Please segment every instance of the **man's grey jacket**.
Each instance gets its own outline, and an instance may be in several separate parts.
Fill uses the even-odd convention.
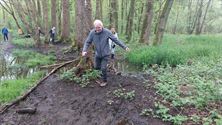
[[[111,53],[109,45],[109,39],[110,39],[118,45],[124,49],[126,49],[126,45],[125,45],[114,36],[108,29],[104,28],[103,28],[101,32],[98,33],[94,30],[96,29],[91,30],[84,44],[83,51],[83,52],[87,52],[87,50],[92,42],[95,46],[95,52],[97,53],[95,53],[97,57],[102,57],[109,56]]]

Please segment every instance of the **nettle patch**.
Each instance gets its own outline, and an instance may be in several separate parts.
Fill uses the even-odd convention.
[[[60,78],[64,80],[72,81],[78,84],[82,87],[86,87],[90,82],[92,80],[94,80],[100,77],[101,72],[97,70],[90,69],[85,71],[83,74],[84,75],[79,76],[75,75],[76,67],[73,67],[72,69],[65,71],[60,74]]]
[[[127,89],[121,88],[119,89],[117,89],[112,92],[115,97],[124,99],[129,100],[133,100],[135,97],[135,90],[129,91],[125,90]]]
[[[167,101],[170,105],[169,109],[173,108],[176,109],[180,109],[192,110],[189,108],[193,108],[197,109],[193,112],[186,112],[187,118],[183,118],[178,116],[173,122],[178,121],[184,121],[178,123],[194,122],[197,124],[220,124],[222,119],[221,116],[222,112],[216,108],[221,106],[220,104],[222,97],[222,59],[216,59],[218,60],[212,59],[213,60],[207,59],[201,59],[195,62],[191,65],[178,65],[177,67],[173,68],[169,66],[163,67],[153,70],[151,68],[150,72],[155,76],[156,80],[155,88],[157,91],[157,93],[163,97],[165,101]],[[168,110],[164,108],[159,108],[161,109],[159,115],[163,120],[172,121],[172,119],[167,114]],[[185,115],[185,110],[180,111],[180,115],[184,113]],[[199,114],[205,114],[203,115],[197,115]],[[158,106],[161,107],[163,106]]]

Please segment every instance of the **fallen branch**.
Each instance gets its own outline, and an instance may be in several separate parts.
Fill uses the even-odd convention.
[[[35,108],[22,108],[17,110],[16,109],[16,113],[21,114],[35,114],[37,109]]]
[[[19,98],[8,104],[7,104],[4,106],[3,107],[0,111],[0,114],[2,114],[9,109],[9,108],[23,100],[32,92],[45,80],[51,75],[61,68],[68,64],[72,63],[76,61],[79,61],[79,57],[73,60],[62,63],[62,64],[55,68],[49,73],[47,75],[37,82],[37,84],[30,89],[29,90],[29,91],[24,94],[25,95],[19,97]]]
[[[55,64],[42,66],[41,65],[40,69],[49,68],[61,65],[64,63],[57,63],[59,64]]]

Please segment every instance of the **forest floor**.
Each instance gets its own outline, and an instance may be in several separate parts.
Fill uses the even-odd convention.
[[[154,104],[158,99],[162,98],[155,94],[154,83],[153,78],[148,74],[142,76],[146,81],[137,77],[128,75],[116,75],[110,72],[108,74],[108,85],[105,87],[100,87],[95,81],[91,81],[91,82],[87,87],[83,88],[76,84],[72,82],[61,80],[58,73],[55,73],[49,77],[39,86],[24,100],[8,109],[4,114],[0,114],[0,125],[149,125],[167,125],[172,123],[164,122],[160,119],[149,116],[142,116],[141,113],[144,109],[154,109]],[[53,46],[54,50],[55,48],[57,58],[60,59],[71,60],[76,58],[77,54],[70,53],[65,55],[61,52],[64,47],[68,47],[66,45],[58,44]],[[21,114],[17,113],[18,110],[24,108],[35,108],[36,112],[33,114]],[[118,97],[117,91],[121,92],[118,94],[132,97],[131,100],[124,98],[124,96]],[[6,46],[0,46],[1,47],[11,47],[11,43]],[[8,48],[3,49],[8,51]]]

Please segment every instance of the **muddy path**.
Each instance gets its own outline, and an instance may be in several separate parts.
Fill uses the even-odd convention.
[[[155,91],[153,87],[153,83],[151,75],[144,75],[144,78],[147,80],[145,85],[144,80],[136,77],[128,76],[115,75],[111,73],[108,73],[108,86],[101,88],[96,82],[92,81],[87,87],[83,88],[77,84],[73,82],[64,81],[59,78],[59,74],[55,73],[49,77],[23,101],[18,104],[13,106],[5,113],[0,115],[0,124],[3,125],[166,125],[171,124],[163,121],[157,118],[153,118],[152,116],[142,116],[140,115],[143,109],[148,108],[154,109],[154,103],[156,100],[157,95],[155,95]],[[114,94],[119,90],[123,90],[125,93],[134,91],[134,95],[131,99],[126,99],[123,97],[118,97]],[[16,111],[23,108],[36,108],[36,113],[32,114],[18,114]],[[55,49],[63,48],[56,44]],[[62,57],[58,55],[57,57]]]

